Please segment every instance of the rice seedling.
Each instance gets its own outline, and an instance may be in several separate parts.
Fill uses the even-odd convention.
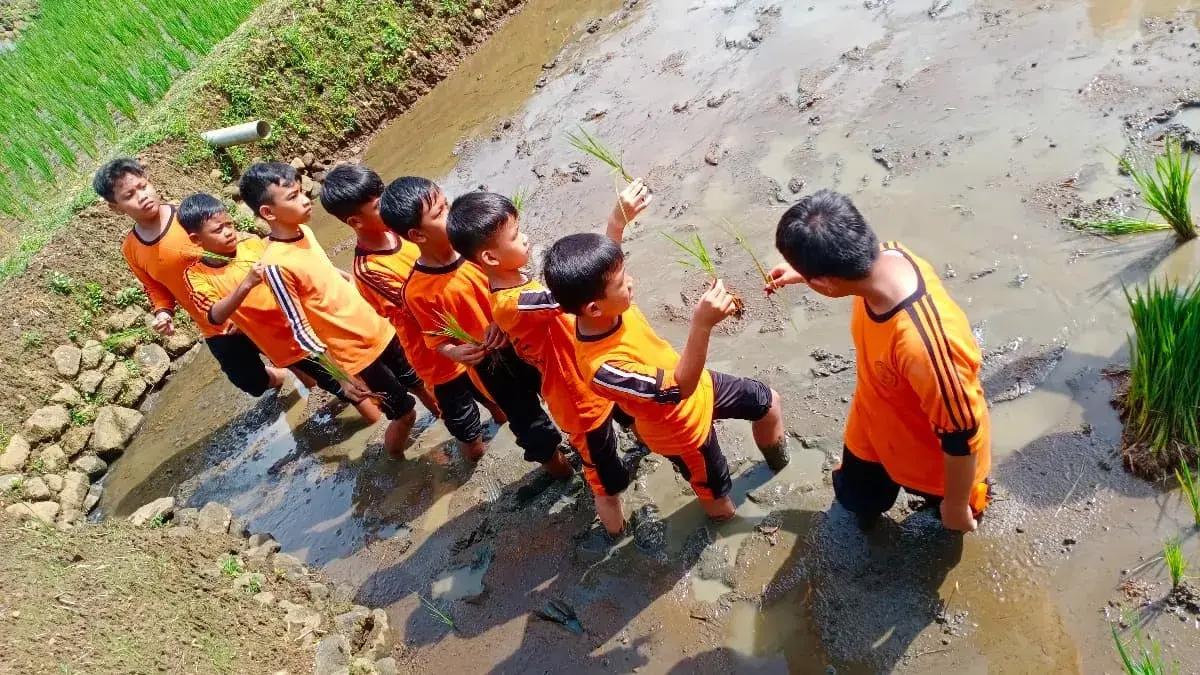
[[[1200,406],[1200,378],[1194,377],[1200,368],[1200,285],[1190,285],[1182,288],[1171,282],[1151,282],[1145,287],[1125,291],[1134,331],[1130,339],[1131,363],[1130,387],[1126,399],[1127,429],[1134,441],[1145,443],[1156,453],[1178,442],[1193,447],[1200,446],[1200,421],[1196,413]]]
[[[510,200],[518,214],[523,214],[529,195],[528,191],[524,187],[519,187],[514,192],[510,198]]]
[[[1161,231],[1172,228],[1167,224],[1152,222],[1140,219],[1118,216],[1109,219],[1092,221],[1072,218],[1064,218],[1063,222],[1072,226],[1079,230],[1097,235],[1114,236],[1137,234]]]
[[[462,344],[469,344],[478,346],[482,346],[483,343],[466,331],[452,314],[442,312],[438,312],[440,323],[438,329],[433,331],[426,331],[427,335],[446,337]]]
[[[1135,639],[1130,646],[1136,648],[1135,652],[1131,654],[1129,648],[1121,640],[1116,625],[1111,628],[1114,642],[1125,673],[1129,675],[1166,675],[1176,671],[1169,669],[1161,653],[1161,645],[1156,641],[1152,641],[1148,646],[1144,643],[1140,630],[1135,629]]]
[[[1180,461],[1180,467],[1176,468],[1175,475],[1193,516],[1194,525],[1200,528],[1200,465],[1198,463],[1196,473],[1192,472],[1186,457],[1181,454]]]
[[[1198,234],[1190,212],[1189,197],[1190,184],[1194,175],[1190,157],[1173,138],[1167,137],[1164,144],[1164,152],[1155,158],[1153,170],[1135,167],[1128,158],[1121,158],[1122,168],[1129,173],[1140,188],[1144,202],[1154,210],[1174,229],[1179,240],[1184,241],[1195,238]]]
[[[605,145],[597,138],[589,133],[580,126],[577,133],[567,132],[567,138],[571,145],[582,152],[591,156],[608,166],[615,174],[620,175],[628,183],[633,181],[631,174],[625,169],[620,156]]]
[[[1176,536],[1164,542],[1163,554],[1163,558],[1168,570],[1171,581],[1172,588],[1178,587],[1185,577],[1188,567],[1188,563],[1183,553],[1180,541]]]
[[[714,262],[702,239],[697,233],[691,241],[683,241],[665,233],[663,235],[686,254],[684,258],[678,260],[679,264],[702,271],[715,281],[718,277]]]
[[[449,628],[453,631],[457,630],[456,625],[452,617],[446,612],[439,607],[431,600],[423,596],[419,596],[423,606],[429,614],[435,618],[436,620]]]
[[[744,234],[728,221],[723,221],[722,228],[733,238],[735,242],[751,259],[763,283],[765,288],[770,287],[772,283],[769,273],[756,254]],[[776,307],[785,317],[795,333],[799,335],[799,329],[790,315],[784,309]],[[768,302],[775,306],[774,299],[768,294]]]

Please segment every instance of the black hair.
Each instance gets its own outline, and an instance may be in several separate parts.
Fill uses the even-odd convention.
[[[510,219],[518,217],[518,211],[508,198],[500,194],[489,192],[472,192],[457,197],[449,208],[447,234],[452,245],[460,254],[473,261]]]
[[[177,217],[184,230],[191,234],[198,233],[206,221],[211,218],[227,211],[226,207],[218,198],[206,193],[197,193],[188,196],[182,200],[178,208]]]
[[[250,166],[239,180],[239,190],[241,197],[255,214],[259,215],[260,206],[271,204],[269,187],[273,185],[287,187],[297,183],[298,177],[296,169],[290,165],[280,162],[260,162]]]
[[[418,229],[425,210],[432,205],[436,195],[441,190],[434,182],[422,177],[405,176],[392,181],[384,191],[380,203],[381,218],[388,228],[407,239],[409,230]]]
[[[133,158],[123,157],[109,161],[97,170],[93,177],[92,186],[95,192],[108,202],[112,203],[116,201],[115,191],[116,183],[123,177],[130,174],[145,178],[145,168],[139,161]]]
[[[546,284],[554,297],[564,311],[573,314],[579,314],[585,305],[604,296],[607,283],[625,261],[621,247],[607,237],[596,233],[582,233],[569,235],[560,239],[551,246],[544,258],[543,272]]]
[[[867,276],[879,253],[877,237],[849,198],[832,190],[824,189],[803,198],[787,210],[780,219],[776,232],[776,247],[791,266],[806,279],[825,276],[849,280],[861,280]]]
[[[372,199],[383,196],[385,186],[380,176],[374,171],[364,165],[347,163],[337,166],[328,173],[321,187],[320,201],[324,209],[344,222],[350,217],[358,214],[363,205]]]

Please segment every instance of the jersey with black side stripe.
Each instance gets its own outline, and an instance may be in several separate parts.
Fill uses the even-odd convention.
[[[507,334],[518,355],[542,374],[541,394],[553,419],[563,431],[569,434],[582,434],[594,430],[607,420],[613,408],[613,402],[594,393],[580,372],[575,357],[575,317],[563,313],[549,291],[539,282],[529,279],[523,285],[491,292],[493,318],[499,328]]]
[[[711,374],[704,369],[696,390],[688,397],[682,397],[673,374],[681,356],[674,348],[655,333],[638,307],[634,304],[620,318],[619,322],[608,332],[598,335],[582,335],[576,330],[576,358],[581,372],[595,393],[615,402],[636,421],[636,429],[651,450],[664,455],[677,455],[697,450],[708,439],[713,419],[714,392]]]
[[[902,485],[935,495],[944,494],[944,455],[976,455],[977,480],[982,481],[990,470],[990,417],[979,376],[981,355],[966,315],[948,294],[934,268],[895,242],[883,243],[881,255],[902,256],[918,275],[918,288],[900,304],[882,315],[872,311],[862,298],[855,298],[851,324],[857,359],[857,384],[847,423],[845,441],[847,448],[862,458],[882,463],[892,479]]]

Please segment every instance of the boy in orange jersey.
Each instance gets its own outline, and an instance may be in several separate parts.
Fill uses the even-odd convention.
[[[285,315],[268,288],[262,284],[264,268],[258,263],[267,244],[266,240],[255,237],[240,242],[233,220],[220,200],[204,192],[184,198],[178,209],[178,220],[194,244],[210,255],[204,255],[184,272],[192,302],[213,324],[220,325],[231,320],[273,364],[280,368],[290,368],[310,356],[295,340]],[[313,372],[315,384],[344,400],[348,400],[337,381],[323,369]],[[357,404],[364,417],[373,422],[382,417],[378,409],[369,399]]]
[[[597,515],[611,539],[623,534],[624,522],[620,496],[630,481],[629,473],[618,455],[616,437],[612,424],[614,417],[630,423],[611,401],[593,393],[579,371],[574,358],[574,318],[563,313],[546,288],[523,272],[530,260],[530,244],[519,225],[519,214],[508,197],[488,192],[471,192],[456,198],[449,211],[447,233],[455,249],[482,269],[487,276],[491,293],[492,314],[497,325],[509,337],[517,354],[541,373],[541,395],[550,413],[580,455],[586,479],[594,495]],[[622,193],[610,219],[631,220],[644,210],[652,197],[639,180]]]
[[[404,301],[422,330],[428,346],[452,360],[472,368],[476,377],[506,416],[526,460],[541,463],[553,478],[568,478],[574,472],[559,448],[562,436],[539,404],[538,392],[541,386],[539,372],[516,355],[504,334],[494,325],[487,277],[480,268],[456,252],[447,237],[447,201],[439,187],[425,178],[403,177],[388,185],[380,201],[380,214],[385,224],[393,231],[416,244],[421,253],[404,288]],[[460,419],[470,426],[478,425],[478,411],[469,390],[446,391],[443,384],[438,395],[446,423]],[[472,338],[470,342],[460,342],[440,333],[449,321],[456,321]],[[470,383],[459,379],[460,388]]]
[[[374,396],[390,421],[384,436],[384,447],[393,458],[402,458],[415,420],[415,393],[431,410],[435,406],[408,362],[390,323],[374,311],[342,273],[332,264],[307,224],[311,216],[311,201],[302,192],[294,167],[277,162],[253,164],[243,175],[238,185],[245,202],[271,227],[270,242],[260,258],[264,278],[286,316],[295,339],[312,357],[330,359],[343,374],[341,385],[351,399]],[[314,376],[325,368],[312,358],[296,364]]]
[[[200,250],[192,243],[178,222],[175,206],[161,202],[142,165],[132,158],[118,158],[105,164],[94,174],[93,187],[114,212],[130,217],[135,225],[122,241],[121,251],[131,271],[142,285],[152,306],[153,329],[166,337],[174,334],[173,314],[177,305],[183,308],[194,321],[210,351],[229,380],[237,387],[253,396],[259,396],[283,383],[284,371],[264,364],[256,346],[244,334],[229,331],[226,324],[213,324],[192,302],[185,278],[185,270],[199,259]]]
[[[945,528],[972,532],[988,502],[987,478],[990,466],[990,418],[979,377],[980,353],[965,314],[946,292],[937,273],[928,264],[893,241],[880,246],[875,234],[848,197],[824,189],[795,203],[779,220],[775,244],[787,262],[772,269],[770,291],[789,284],[804,283],[818,293],[835,298],[854,296],[851,325],[857,360],[857,384],[846,427],[842,465],[832,474],[836,499],[867,527],[892,506],[902,487],[938,506]]]
[[[619,243],[623,238],[625,219],[610,220],[608,237],[597,234],[572,234],[557,241],[546,254],[544,273],[547,285],[564,311],[576,316],[575,356],[579,369],[595,393],[613,400],[634,419],[637,432],[652,451],[667,457],[690,483],[708,517],[719,522],[733,517],[736,508],[729,496],[733,483],[712,422],[717,419],[744,419],[752,422],[752,436],[772,469],[779,472],[788,462],[779,395],[762,382],[707,370],[705,364],[712,327],[735,311],[735,299],[718,280],[701,298],[695,310],[685,348],[681,355],[655,333],[632,300],[632,279],[627,272]]]
[[[484,437],[472,399],[488,407],[496,421],[502,424],[505,420],[502,412],[471,383],[467,367],[444,356],[428,346],[420,327],[404,302],[403,288],[421,251],[415,245],[388,229],[380,217],[379,202],[384,190],[382,179],[372,169],[356,164],[343,164],[330,171],[322,187],[321,202],[326,210],[352,228],[357,236],[353,275],[358,290],[377,312],[391,321],[410,363],[433,395],[439,406],[455,391],[466,396],[462,405],[446,404],[449,409],[469,408],[475,412],[474,423],[468,415],[457,414],[446,418],[447,430],[461,443],[466,456],[478,458],[485,452]]]

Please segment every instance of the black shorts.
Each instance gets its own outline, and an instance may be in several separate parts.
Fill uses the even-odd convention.
[[[510,345],[495,352],[474,368],[476,374],[495,402],[508,418],[509,426],[515,437],[517,445],[523,449],[526,461],[544,463],[552,459],[562,441],[561,434],[542,407],[540,398],[541,376],[537,369],[519,357]]]
[[[762,419],[769,412],[772,402],[772,393],[770,387],[757,380],[734,376],[710,370],[714,391],[714,419],[740,419],[754,421]]]
[[[632,477],[619,452],[615,423],[627,428],[633,424],[633,418],[615,405],[613,410],[605,421],[593,430],[580,434],[571,434],[570,441],[580,457],[583,467],[583,474],[593,494],[600,496],[611,496],[619,494],[629,486]]]
[[[832,481],[836,500],[847,510],[862,516],[875,516],[886,512],[892,508],[902,487],[908,494],[925,499],[928,506],[939,505],[943,499],[941,495],[934,495],[898,484],[890,476],[882,464],[860,458],[844,446],[841,465],[832,472]],[[981,516],[987,505],[991,482],[986,480],[973,491],[971,505],[977,517]]]
[[[270,380],[260,350],[244,333],[236,332],[206,338],[205,343],[227,378],[237,387],[252,396],[258,397],[265,393],[270,386]]]
[[[359,372],[358,376],[372,393],[377,395],[380,408],[388,419],[393,420],[403,417],[415,408],[416,401],[409,391],[425,386],[409,363],[397,338],[393,337],[385,349],[374,361]],[[324,389],[332,376],[316,360],[309,358],[296,363],[292,367],[302,371],[315,379]]]
[[[483,429],[477,403],[483,403],[486,399],[472,381],[468,373],[464,372],[456,378],[433,387],[433,395],[441,409],[442,419],[447,429],[454,438],[463,443],[472,443],[482,436]]]

